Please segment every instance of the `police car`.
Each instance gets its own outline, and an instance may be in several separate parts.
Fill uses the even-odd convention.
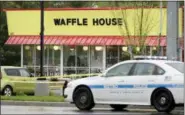
[[[110,105],[113,109],[120,110],[127,107],[129,105],[149,105],[154,106],[157,111],[162,112],[170,112],[178,105],[182,105],[184,101],[183,102],[184,72],[184,63],[179,61],[159,60],[128,60],[114,65],[108,69],[101,75],[95,77],[91,77],[79,79],[70,82],[66,82],[63,89],[64,90],[63,95],[66,101],[74,103],[77,108],[81,110],[89,110],[93,108],[97,104],[106,104]]]

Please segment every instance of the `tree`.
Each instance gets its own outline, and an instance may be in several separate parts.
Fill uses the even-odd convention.
[[[139,54],[143,55],[146,54],[146,44],[145,44],[147,39],[146,39],[148,35],[153,28],[157,22],[155,22],[151,16],[148,16],[153,12],[151,12],[152,10],[147,9],[146,11],[145,7],[154,7],[154,5],[152,3],[148,2],[114,2],[114,6],[115,6],[118,8],[122,6],[126,6],[127,7],[129,6],[134,7],[135,10],[132,10],[132,15],[130,14],[131,10],[127,9],[120,9],[116,14],[114,11],[113,15],[116,17],[118,16],[122,18],[123,22],[123,25],[118,27],[122,36],[126,39],[126,44],[130,46],[130,53],[133,54]],[[140,50],[140,52],[136,52],[136,48]],[[132,18],[132,22],[129,17],[130,15]],[[122,5],[119,4],[122,3]],[[137,46],[135,45],[136,43],[137,45]],[[133,23],[130,23],[131,22]],[[131,56],[132,58],[132,55]]]
[[[0,54],[3,55],[4,59],[3,57],[2,64],[5,65],[19,65],[20,59],[20,48],[15,46],[10,47],[3,44],[6,42],[6,41],[8,37],[8,31],[6,19],[6,15],[4,11],[3,13],[3,8],[7,7],[10,8],[14,6],[15,5],[14,2],[4,2],[0,1],[0,23],[1,21],[0,26]]]

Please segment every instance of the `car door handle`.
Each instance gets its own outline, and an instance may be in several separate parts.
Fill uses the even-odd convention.
[[[118,81],[121,82],[126,82],[124,80],[120,80],[122,81]]]

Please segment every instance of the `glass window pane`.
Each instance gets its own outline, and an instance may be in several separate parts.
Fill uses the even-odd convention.
[[[150,46],[146,46],[145,49],[146,47],[145,51],[145,55],[150,55]]]
[[[77,74],[88,74],[89,72],[89,54],[88,56],[89,52],[89,47],[87,46],[77,46],[76,49],[76,55],[78,56],[75,57],[77,62],[77,69],[76,67],[77,71]]]
[[[155,67],[157,67],[153,64],[143,63],[138,63],[138,65],[137,63],[133,73],[135,75],[153,75],[154,71],[155,71]]]
[[[77,54],[76,52],[77,56],[77,66],[80,67],[88,67],[89,66],[88,59],[88,52],[89,48],[86,46],[77,46],[77,51],[76,49]]]
[[[30,77],[30,74],[28,73],[29,72],[24,69],[19,69],[21,76],[26,77]]]
[[[30,66],[34,65],[33,64],[33,61],[34,57],[33,59],[34,55],[33,53],[34,51],[34,46],[28,45],[27,45],[23,47],[23,65]],[[36,57],[35,56],[35,58],[36,58]]]
[[[93,73],[98,73],[102,71],[103,65],[103,47],[101,46],[91,46],[90,49],[90,69],[91,67],[90,72]]]
[[[115,67],[108,71],[106,75],[107,77],[114,76],[125,76],[129,74],[131,67],[132,69],[133,63],[129,63],[125,64],[119,65]]]
[[[106,66],[107,68],[117,63],[118,63],[118,57],[119,59],[118,54],[118,46],[107,46],[106,49]]]
[[[9,76],[20,76],[20,72],[19,74],[18,70],[14,69],[5,69],[6,74]]]
[[[76,55],[75,50],[76,52],[76,47],[74,46],[64,46],[63,53],[63,55],[64,59],[63,57],[64,70],[64,74],[75,74],[76,72],[76,58],[75,60]]]
[[[126,46],[121,46],[120,45],[119,50],[120,56],[119,54],[120,58],[119,56],[119,63],[121,61],[130,60],[130,54],[128,50],[128,47]]]
[[[163,69],[157,66],[156,65],[156,69],[153,75],[163,75],[165,72]]]

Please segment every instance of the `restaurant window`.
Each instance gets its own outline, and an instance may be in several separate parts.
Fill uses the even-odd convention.
[[[130,54],[128,50],[129,50],[128,46],[119,46],[119,62],[127,60],[130,60]]]
[[[157,55],[157,49],[158,51],[157,47],[152,47],[152,54],[153,56]]]
[[[89,55],[90,51],[89,53],[90,48],[87,46],[64,46],[64,52],[63,50],[64,59],[63,57],[64,61],[63,60],[64,64],[64,74],[85,74],[89,73],[89,65],[90,67],[89,60]]]
[[[106,68],[107,68],[117,63],[118,63],[119,57],[118,46],[107,46],[106,49]]]
[[[146,46],[145,49],[145,55],[150,55],[151,51],[150,53],[150,46]]]
[[[23,65],[32,66],[33,64],[34,50],[34,46],[29,45],[31,46],[27,45],[23,47]]]
[[[163,56],[166,56],[166,51],[167,51],[165,46],[163,46]],[[183,54],[184,54],[184,53],[183,52]]]
[[[103,47],[101,46],[91,46],[90,49],[90,73],[101,73],[103,68]]]
[[[129,60],[130,60],[130,55],[128,49],[128,47],[126,46],[107,46],[106,49],[106,68],[110,67],[115,64],[122,61]]]
[[[44,63],[44,75],[46,76],[50,76],[59,75],[60,73],[60,46],[53,46],[45,45],[44,48],[43,65]],[[28,45],[30,46],[24,46],[23,60],[24,66],[28,68],[31,73],[34,73],[35,76],[39,76],[40,74],[40,51],[41,49],[39,45],[33,45],[35,46]]]
[[[46,75],[49,76],[60,75],[60,46],[54,45],[48,46],[50,45],[46,46],[45,45],[44,56],[44,66],[45,64],[44,70]]]
[[[64,70],[64,74],[75,74],[76,72],[76,58],[75,60],[76,54],[76,47],[74,46],[64,46],[63,54],[63,58]]]
[[[76,67],[77,65],[77,74],[85,74],[89,73],[89,63],[88,58],[89,60],[89,54],[88,56],[89,52],[89,47],[87,46],[77,46],[76,49],[76,53],[77,57],[76,55],[77,60],[76,58],[77,63]]]

